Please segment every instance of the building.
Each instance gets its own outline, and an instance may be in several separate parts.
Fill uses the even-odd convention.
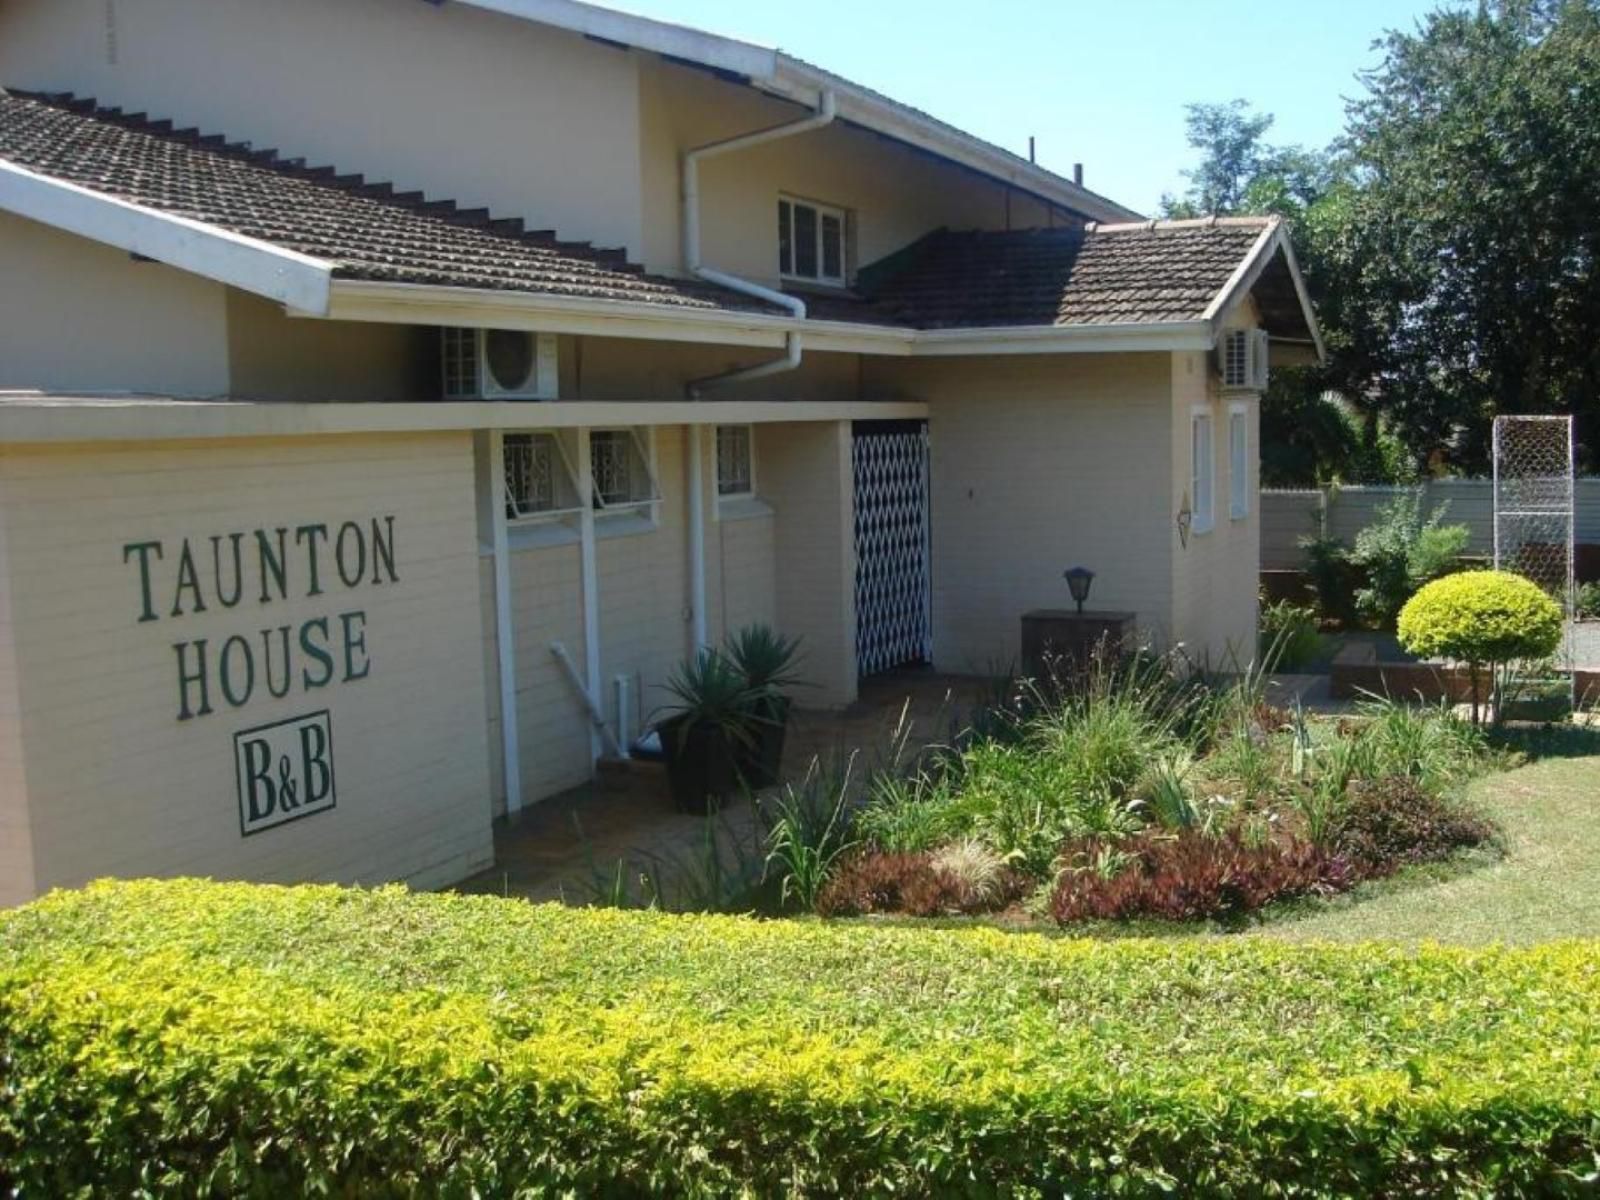
[[[490,863],[492,818],[584,781],[611,744],[644,727],[673,664],[742,625],[761,621],[804,639],[812,704],[847,705],[862,674],[921,660],[945,672],[984,672],[1015,660],[1021,612],[1062,603],[1065,566],[1094,567],[1096,605],[1135,611],[1145,635],[1215,660],[1253,645],[1259,535],[1255,498],[1257,399],[1269,364],[1321,353],[1286,230],[1272,219],[1153,223],[1069,180],[781,52],[565,0],[5,0],[0,5],[0,697],[0,904],[102,875],[194,874],[444,885]]]

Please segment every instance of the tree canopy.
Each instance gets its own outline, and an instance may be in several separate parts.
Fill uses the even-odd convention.
[[[1189,140],[1203,153],[1184,196],[1163,201],[1167,214],[1277,212],[1293,220],[1296,245],[1329,345],[1325,367],[1278,372],[1264,410],[1264,475],[1274,482],[1304,482],[1331,475],[1357,480],[1413,470],[1486,470],[1492,417],[1502,413],[1572,413],[1589,466],[1600,457],[1600,151],[1600,0],[1488,0],[1473,10],[1436,10],[1410,32],[1392,31],[1381,37],[1382,62],[1362,77],[1363,93],[1347,104],[1345,134],[1324,150],[1268,144],[1272,120],[1240,100],[1188,107]],[[1330,389],[1345,398],[1341,407],[1322,399]]]

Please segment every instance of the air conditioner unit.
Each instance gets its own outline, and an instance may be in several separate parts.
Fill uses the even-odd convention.
[[[552,400],[558,396],[557,343],[555,335],[528,331],[446,327],[442,331],[443,394],[449,400]]]
[[[1269,334],[1263,330],[1231,330],[1225,332],[1218,341],[1216,349],[1218,369],[1225,389],[1263,391],[1267,388],[1269,367]]]

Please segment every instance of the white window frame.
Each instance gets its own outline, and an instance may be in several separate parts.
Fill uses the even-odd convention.
[[[515,526],[545,523],[561,520],[581,513],[581,502],[576,473],[566,445],[557,431],[541,429],[507,431],[504,436],[505,451],[504,456],[505,475],[502,481],[502,492],[507,512],[508,525]],[[511,490],[512,439],[522,438],[547,439],[554,452],[552,471],[561,473],[561,477],[553,481],[556,495],[565,490],[573,500],[570,504],[555,503],[548,509],[524,510]]]
[[[802,199],[786,194],[778,194],[779,222],[778,255],[780,277],[786,281],[844,288],[849,272],[849,222],[847,210],[840,207]],[[794,269],[797,256],[793,253],[797,224],[794,211],[797,207],[809,209],[815,213],[817,274],[813,275],[800,274]],[[823,235],[824,219],[831,217],[839,223],[839,273],[830,276],[824,271],[825,256]],[[789,221],[791,252],[789,263],[783,261],[782,230],[782,208],[789,206]]]
[[[1247,403],[1236,402],[1229,405],[1228,414],[1230,505],[1230,518],[1236,521],[1247,519],[1251,511],[1250,494],[1250,464],[1249,407]]]
[[[606,426],[589,429],[590,476],[597,533],[603,536],[648,532],[657,528],[662,497],[657,466],[654,426]],[[646,472],[649,496],[627,502],[608,503],[601,498],[592,465],[596,434],[625,434],[633,439]]]
[[[1209,406],[1196,406],[1191,412],[1191,457],[1190,486],[1192,517],[1191,529],[1194,534],[1210,533],[1215,527],[1215,443],[1213,414]]]

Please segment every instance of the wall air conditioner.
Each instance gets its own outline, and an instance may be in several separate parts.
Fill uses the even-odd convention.
[[[1269,334],[1264,330],[1252,329],[1248,330],[1230,330],[1223,333],[1216,346],[1217,364],[1224,389],[1263,391],[1267,389],[1269,368]]]
[[[554,400],[558,396],[557,341],[555,335],[528,331],[447,327],[442,330],[443,394],[448,400]]]

